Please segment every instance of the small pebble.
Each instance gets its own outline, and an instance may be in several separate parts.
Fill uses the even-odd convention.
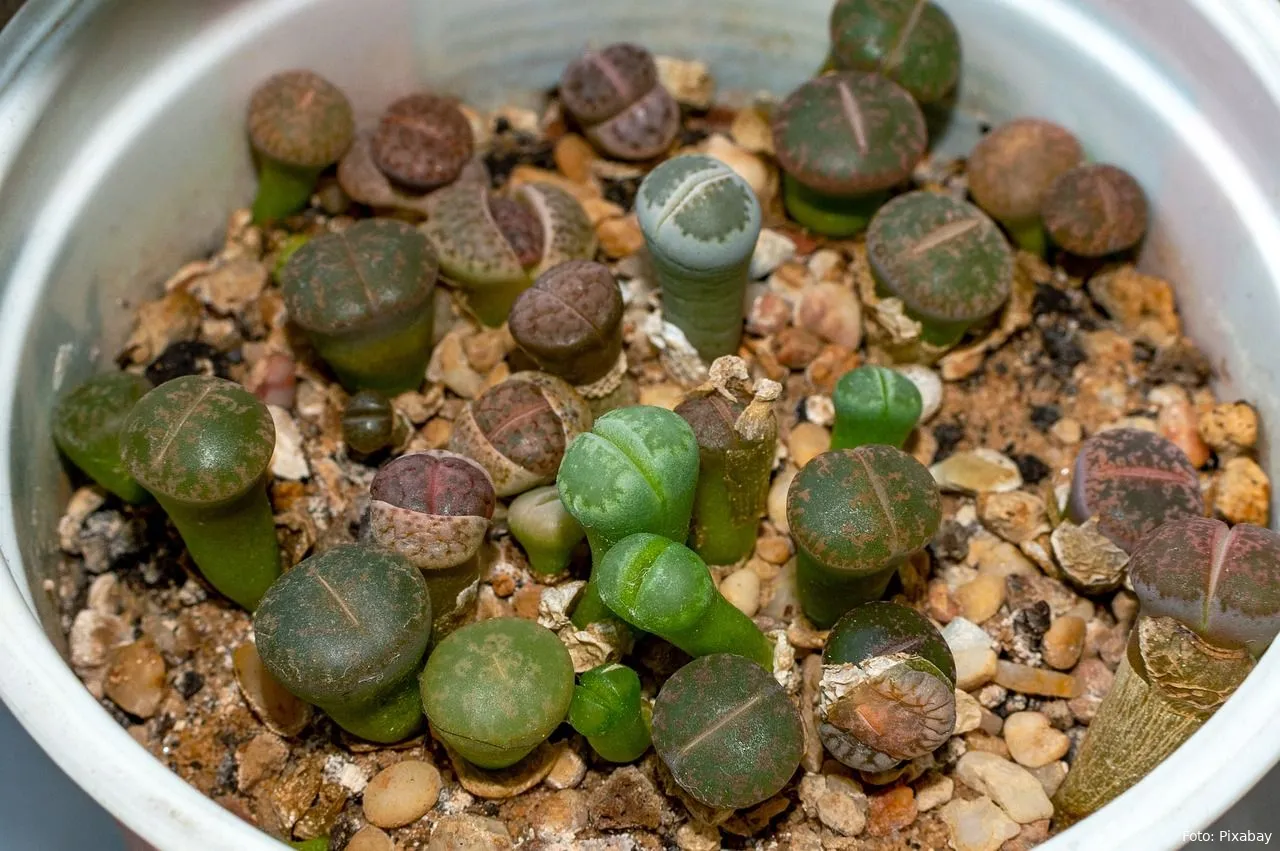
[[[433,827],[426,851],[507,851],[513,847],[510,834],[503,822],[498,819],[467,813],[442,816]]]
[[[1079,684],[1074,676],[1032,667],[1027,665],[999,660],[994,679],[997,684],[1017,693],[1070,699],[1078,695]]]
[[[792,482],[798,471],[797,467],[789,465],[774,477],[767,495],[767,516],[777,529],[784,534],[789,534],[789,527],[786,516],[786,503],[788,491]]]
[[[592,176],[592,165],[598,158],[595,150],[587,140],[575,133],[567,133],[556,142],[553,152],[553,156],[557,169],[572,181],[584,184],[590,183]]]
[[[984,526],[1010,543],[1018,545],[1050,531],[1047,519],[1045,500],[1039,495],[1019,490],[1010,492],[981,494],[978,501],[978,514]]]
[[[1080,685],[1080,694],[1068,701],[1068,706],[1072,714],[1078,722],[1084,725],[1091,723],[1107,693],[1111,690],[1115,677],[1114,673],[1100,658],[1082,660],[1075,670],[1074,674]]]
[[[1065,755],[1071,743],[1064,733],[1051,727],[1049,720],[1044,714],[1034,711],[1013,712],[1006,718],[1003,727],[1003,735],[1012,757],[1019,764],[1028,768],[1038,768],[1056,761]]]
[[[1013,821],[985,795],[973,800],[953,800],[946,804],[941,811],[943,821],[947,825],[955,851],[998,851],[1004,842],[1018,835],[1020,829],[1017,823]]]
[[[703,61],[682,59],[655,54],[654,60],[657,67],[659,83],[682,105],[698,110],[709,110],[714,102],[716,83],[707,64]]]
[[[957,673],[956,685],[960,690],[971,691],[991,681],[997,675],[998,657],[994,650],[987,648],[970,648],[954,652]]]
[[[149,718],[156,713],[165,695],[165,663],[153,641],[147,637],[118,648],[112,653],[106,674],[104,689],[106,696],[122,709],[140,718]]]
[[[925,366],[918,364],[908,364],[901,366],[894,367],[898,372],[909,379],[916,387],[921,396],[922,408],[920,419],[920,423],[927,423],[936,415],[942,404],[943,388],[942,381],[937,372]]]
[[[1009,817],[1021,825],[1053,816],[1053,807],[1038,780],[1026,769],[1010,761],[989,753],[971,751],[962,756],[955,766],[955,778],[980,794],[989,795]]]
[[[956,589],[955,597],[964,617],[976,624],[981,624],[996,614],[1006,599],[1006,584],[1003,576],[987,573],[980,573],[977,577]]]
[[[815,457],[829,449],[831,444],[831,436],[828,430],[814,423],[802,422],[792,428],[787,443],[792,461],[798,468],[802,468]]]
[[[1064,671],[1073,668],[1079,660],[1083,649],[1087,623],[1082,618],[1070,615],[1055,618],[1042,640],[1041,650],[1045,663],[1053,668]]]
[[[796,256],[797,246],[794,240],[782,232],[765,227],[760,232],[749,267],[749,275],[752,280],[762,280],[768,277],[781,265]]]
[[[974,697],[964,690],[958,688],[954,689],[955,697],[955,721],[953,735],[962,735],[979,728],[982,720],[982,707]]]
[[[481,393],[484,387],[484,376],[473,368],[467,360],[462,342],[462,331],[456,330],[447,334],[433,349],[426,375],[427,379],[432,382],[441,382],[462,399],[473,399]]]
[[[373,824],[368,824],[353,835],[345,847],[345,851],[394,851],[395,847],[394,843],[388,834]]]
[[[735,571],[724,578],[721,582],[719,588],[722,595],[736,608],[749,617],[754,616],[759,608],[760,586],[760,580],[756,573],[749,568],[744,567]]]
[[[1097,517],[1092,517],[1079,527],[1066,519],[1055,528],[1050,538],[1053,551],[1063,575],[1076,587],[1087,593],[1099,593],[1116,589],[1123,579],[1130,555],[1099,531]]]
[[[852,289],[836,283],[823,282],[810,287],[804,292],[796,309],[796,324],[825,341],[856,350],[860,344],[862,336],[861,305]]]
[[[288,759],[290,751],[288,745],[278,736],[269,732],[262,732],[255,736],[235,752],[237,789],[243,793],[248,793],[263,779],[281,772]]]
[[[777,334],[773,341],[775,355],[779,364],[790,369],[804,369],[814,361],[822,350],[822,341],[815,335],[806,329],[797,327],[787,327]]]
[[[310,470],[304,449],[304,440],[298,425],[288,411],[275,405],[267,405],[275,427],[275,447],[270,466],[271,474],[281,480],[300,481],[310,477]]]
[[[746,329],[748,333],[766,337],[778,334],[790,323],[794,308],[784,297],[770,290],[765,290],[753,299],[747,311],[746,320]]]
[[[773,156],[775,152],[772,128],[769,118],[761,109],[751,106],[738,111],[730,127],[730,135],[736,143],[745,149],[754,153]]]
[[[786,563],[794,553],[789,537],[776,535],[759,538],[756,543],[755,552],[762,559],[772,565],[781,565]]]
[[[1240,456],[1228,459],[1217,482],[1214,503],[1215,512],[1231,524],[1246,523],[1262,526],[1267,526],[1269,509],[1270,485],[1267,475],[1255,461],[1248,457]]]
[[[714,134],[705,140],[701,146],[701,151],[728,166],[746,181],[758,197],[762,206],[766,208],[777,193],[779,180],[776,169],[763,158],[744,149],[722,134]]]
[[[954,782],[951,777],[940,774],[932,774],[927,780],[916,788],[915,798],[917,811],[922,813],[946,804],[952,800],[954,793]]]
[[[1177,398],[1162,406],[1157,416],[1157,425],[1159,433],[1180,448],[1194,467],[1199,469],[1207,463],[1211,455],[1210,447],[1203,441],[1199,433],[1197,415],[1185,391],[1179,386]]]
[[[826,775],[825,780],[825,791],[817,798],[816,807],[818,819],[826,826],[844,836],[858,836],[867,825],[869,805],[867,797],[855,781],[838,775]]]
[[[718,851],[721,847],[720,832],[717,827],[696,821],[690,821],[681,825],[676,831],[675,840],[677,847],[684,851]]]
[[[363,813],[370,823],[382,828],[396,828],[418,820],[436,804],[442,787],[441,775],[434,765],[420,760],[404,760],[378,772],[369,782],[363,793]]]
[[[834,403],[830,396],[819,394],[807,396],[804,402],[804,413],[806,421],[828,428],[834,424],[835,416]]]
[[[896,831],[907,827],[914,822],[918,814],[914,791],[911,787],[903,785],[878,795],[871,796],[869,800],[869,810],[867,824],[867,833],[872,836],[887,836]]]
[[[672,410],[684,399],[685,391],[677,385],[669,383],[641,386],[639,393],[639,404],[656,406]]]
[[[560,753],[544,781],[547,786],[557,790],[574,788],[580,784],[585,777],[587,766],[582,756],[573,747],[564,747]]]
[[[1068,764],[1060,760],[1031,770],[1031,774],[1041,783],[1046,795],[1052,798],[1055,794],[1068,773]]]
[[[105,664],[112,649],[132,640],[132,629],[124,619],[115,614],[103,612],[93,608],[86,608],[77,613],[68,636],[72,664],[78,668],[94,668]]]
[[[607,256],[613,259],[619,259],[632,255],[644,246],[644,237],[634,213],[622,217],[606,219],[597,224],[596,231],[601,248]]]
[[[1214,450],[1223,455],[1234,455],[1251,450],[1255,447],[1258,436],[1258,417],[1253,408],[1247,403],[1240,401],[1218,404],[1201,414],[1198,421],[1198,427],[1201,438]]]
[[[1065,446],[1073,446],[1081,442],[1083,438],[1083,429],[1079,421],[1069,418],[1064,418],[1050,426],[1050,434],[1061,444]]]
[[[1016,490],[1022,486],[1023,480],[1016,463],[1005,455],[990,449],[980,448],[975,450],[954,453],[943,461],[930,467],[930,471],[942,491],[974,494],[985,492],[1002,492]]]
[[[284,737],[291,737],[302,731],[310,721],[312,713],[311,706],[292,695],[264,669],[255,645],[251,642],[245,642],[235,649],[232,657],[237,683],[243,696],[255,714],[270,730]]]

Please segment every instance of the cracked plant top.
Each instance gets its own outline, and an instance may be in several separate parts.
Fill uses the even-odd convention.
[[[158,496],[185,503],[214,505],[238,497],[259,484],[270,462],[275,446],[275,427],[269,411],[259,399],[234,382],[210,376],[195,375],[176,378],[148,392],[137,402],[121,436],[121,454],[125,465],[140,484]]]
[[[599,379],[615,365],[621,353],[623,338],[619,328],[624,310],[619,285],[607,266],[590,260],[572,260],[557,265],[540,275],[533,285],[517,298],[509,317],[510,332],[517,343],[535,359],[542,368],[576,385],[586,384]]]
[[[355,130],[352,108],[346,96],[330,82],[310,71],[294,70],[274,75],[257,88],[250,99],[247,122],[251,145],[264,156],[288,166],[306,169],[320,169],[337,161],[351,144]]]
[[[801,85],[775,110],[773,133],[778,162],[789,175],[815,191],[838,196],[856,196],[888,189],[905,180],[923,155],[928,142],[924,119],[918,105],[902,87],[879,75],[853,71],[827,74]]]
[[[832,628],[822,656],[824,664],[861,664],[873,658],[900,653],[918,656],[928,661],[953,684],[956,678],[954,658],[948,646],[938,630],[926,617],[908,606],[885,601],[874,601],[852,608]]]
[[[677,266],[696,271],[717,269],[742,263],[753,251],[760,228],[761,214],[759,202],[749,184],[733,170],[718,160],[704,155],[690,154],[668,160],[648,174],[639,189],[636,201],[636,214],[651,251],[657,251]]]
[[[1221,521],[1202,517],[1186,517],[1162,525],[1144,539],[1129,562],[1130,577],[1145,617],[1173,617],[1213,645],[1229,647],[1243,646],[1258,657],[1280,631],[1280,535],[1271,530],[1246,524],[1229,527]]]
[[[433,516],[471,516],[492,518],[496,503],[494,487],[488,473],[476,462],[464,456],[441,449],[400,455],[380,468],[370,488],[371,499],[385,502],[398,507]]]
[[[810,461],[796,476],[787,495],[787,518],[798,548],[825,567],[856,574],[870,574],[921,549],[933,538],[941,519],[941,501],[935,481],[927,469],[907,453],[886,445],[870,445],[848,450],[827,451]]]
[[[378,218],[360,221],[337,233],[327,233],[310,240],[293,254],[280,272],[281,287],[291,319],[306,330],[328,335],[357,331],[402,319],[404,313],[430,308],[438,270],[437,260],[427,240],[414,227],[399,221]]]
[[[960,73],[961,46],[956,28],[946,13],[936,4],[927,0],[839,0],[831,12],[830,29],[833,61],[838,68],[880,73],[904,87],[921,103],[930,103],[940,99],[954,88]]]
[[[367,700],[418,670],[430,639],[432,615],[427,586],[420,570],[402,556],[364,544],[343,544],[307,558],[276,581],[263,598],[254,615],[254,630],[258,651],[268,671],[292,693],[312,703],[326,703]]]
[[[976,206],[946,196],[922,190],[898,197],[880,209],[870,223],[867,235],[867,256],[877,281],[890,295],[901,299],[909,312],[928,322],[973,322],[991,315],[1006,301],[1011,293],[1014,269],[1014,256],[998,226]]]

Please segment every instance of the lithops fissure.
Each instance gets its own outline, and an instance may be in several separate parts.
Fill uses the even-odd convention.
[[[1117,166],[1102,164],[1080,165],[1060,175],[1051,188],[1043,206],[1044,222],[1053,241],[1070,253],[1085,257],[1096,258],[1127,250],[1137,245],[1145,235],[1149,214],[1145,193],[1132,175]]]
[[[59,450],[82,471],[100,485],[127,502],[137,503],[148,500],[148,493],[128,471],[121,457],[120,444],[121,434],[135,405],[151,388],[151,383],[142,376],[126,373],[108,373],[89,378],[61,397],[54,410],[52,418],[53,439]]]
[[[671,146],[681,126],[679,105],[659,82],[657,69],[652,55],[644,48],[634,44],[617,43],[598,50],[589,50],[567,66],[560,79],[559,94],[565,108],[582,126],[588,138],[601,150],[610,156],[625,160],[643,160],[655,158]]]
[[[940,100],[954,89],[960,74],[961,47],[958,32],[948,15],[936,4],[927,0],[838,0],[830,16],[831,58],[834,67],[882,74],[907,89],[919,103],[926,104]]]

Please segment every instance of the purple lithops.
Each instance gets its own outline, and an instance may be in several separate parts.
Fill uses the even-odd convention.
[[[610,45],[599,51],[589,50],[565,68],[560,83],[561,103],[583,127],[588,138],[606,154],[624,160],[644,160],[657,157],[670,147],[681,127],[679,106],[669,92],[660,84],[656,65],[649,51],[635,44],[620,43]]]
[[[1079,524],[1096,515],[1099,530],[1119,547],[1131,554],[1145,536],[1164,523],[1185,517],[1204,516],[1205,510],[1197,473],[1184,453],[1173,443],[1157,434],[1138,429],[1122,428],[1108,430],[1093,436],[1082,444],[1075,463],[1069,505],[1070,517]]]
[[[619,285],[607,266],[590,260],[573,260],[558,265],[541,274],[532,287],[518,297],[509,316],[509,328],[514,339],[544,370],[574,385],[593,384],[608,375],[617,365],[622,352],[621,327],[623,304]]]
[[[1148,205],[1142,188],[1128,172],[1114,165],[1095,164],[1080,166],[1064,173],[1057,179],[1045,200],[1042,212],[1047,229],[1054,242],[1072,254],[1091,258],[1102,257],[1132,248],[1141,240],[1146,231],[1148,220]]]
[[[450,183],[456,179],[473,155],[474,139],[470,124],[454,100],[427,93],[418,93],[396,100],[384,113],[371,140],[371,154],[378,167],[390,180],[412,191],[425,192]]]

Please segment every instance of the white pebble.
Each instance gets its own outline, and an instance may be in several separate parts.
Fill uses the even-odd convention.
[[[955,775],[961,782],[982,794],[989,795],[1010,818],[1022,825],[1053,817],[1054,809],[1039,781],[1026,769],[992,753],[971,751],[962,756],[956,766]]]
[[[922,404],[921,423],[928,422],[936,415],[942,404],[943,385],[940,377],[935,371],[925,366],[917,364],[910,364],[896,367],[897,371],[912,382],[920,393]]]
[[[309,477],[310,471],[303,448],[303,437],[292,416],[284,409],[274,405],[267,405],[275,426],[275,448],[271,463],[271,474],[277,478],[294,481],[299,481]]]
[[[1028,768],[1039,768],[1054,762],[1065,755],[1070,745],[1070,740],[1064,733],[1051,727],[1048,717],[1037,711],[1020,711],[1008,715],[1003,726],[1003,734],[1011,755],[1016,762]]]
[[[761,230],[749,267],[749,275],[752,280],[764,280],[785,262],[794,258],[797,252],[797,245],[791,238],[780,232],[766,228]]]
[[[753,570],[744,567],[730,574],[721,581],[719,588],[722,595],[735,607],[749,617],[754,616],[759,609],[760,581],[758,576]]]

